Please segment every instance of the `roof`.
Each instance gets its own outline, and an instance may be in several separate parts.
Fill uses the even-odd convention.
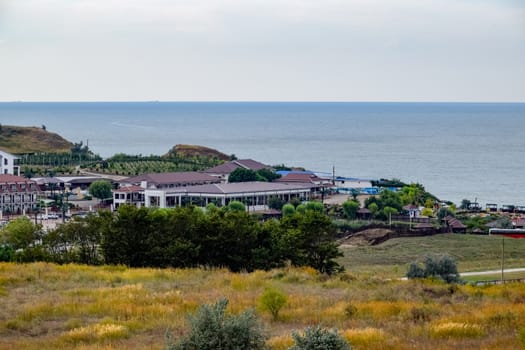
[[[106,180],[110,182],[112,182],[112,180],[101,177],[95,176],[69,176],[61,177],[63,176],[58,176],[55,178],[62,182],[67,183],[73,184],[80,183],[90,183],[99,180]]]
[[[122,183],[139,184],[145,180],[148,184],[162,185],[175,184],[185,185],[183,184],[209,183],[218,182],[218,179],[210,175],[204,173],[196,172],[168,172],[166,173],[150,173],[124,179],[120,181]]]
[[[29,179],[18,176],[7,174],[1,174],[0,177],[0,183],[35,183],[35,182]]]
[[[451,228],[456,229],[463,229],[467,227],[461,222],[461,221],[454,217],[450,216],[446,216],[445,219],[447,223]]]
[[[365,208],[362,208],[358,209],[357,213],[360,214],[371,214],[371,211],[369,209]]]
[[[415,205],[411,204],[409,205],[407,205],[402,208],[405,210],[410,211],[419,210],[419,207]]]
[[[139,186],[132,185],[130,186],[123,186],[116,190],[113,190],[113,192],[124,193],[143,192],[144,190],[145,189]]]
[[[219,184],[221,183],[203,185],[191,186],[180,188],[175,188],[167,192],[170,193],[195,194],[212,194],[223,195],[238,194],[272,192],[301,191],[310,191],[313,185],[300,183],[288,183],[266,182],[240,182],[238,183],[231,183]]]
[[[25,178],[13,175],[6,174],[2,174],[0,177],[0,184],[2,185],[0,188],[0,193],[27,193],[38,192],[38,187],[35,181]]]
[[[4,157],[15,158],[13,159],[18,159],[20,158],[8,152],[1,150],[0,149],[0,155],[1,153]]]
[[[224,174],[229,174],[238,168],[241,167],[245,169],[253,170],[255,171],[263,169],[271,169],[269,166],[251,159],[243,159],[239,160],[235,160],[221,164],[212,168],[208,169],[204,171],[205,173]]]
[[[62,182],[58,179],[54,177],[40,177],[38,178],[33,178],[34,181],[39,185],[58,184]]]
[[[314,174],[302,173],[289,173],[274,181],[275,182],[292,182],[313,183],[321,183],[327,180],[325,180],[318,177]]]

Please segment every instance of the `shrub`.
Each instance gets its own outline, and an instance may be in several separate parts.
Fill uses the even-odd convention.
[[[347,350],[351,349],[349,343],[334,330],[325,329],[319,326],[311,327],[306,328],[303,334],[297,332],[293,332],[292,336],[296,344],[288,350]]]
[[[277,290],[272,288],[268,288],[262,295],[259,301],[262,309],[270,312],[272,316],[274,321],[278,319],[280,311],[287,301],[286,295],[281,292]]]
[[[228,303],[228,299],[222,299],[213,305],[204,305],[200,307],[194,315],[189,317],[190,329],[190,333],[175,343],[174,344],[171,332],[167,333],[168,350],[235,350],[239,349],[254,350],[265,349],[265,342],[266,338],[263,334],[260,326],[254,314],[250,311],[246,311],[238,315],[226,315],[225,311]]]
[[[427,256],[424,260],[424,268],[414,262],[410,264],[409,269],[406,276],[409,278],[439,278],[448,283],[453,283],[461,281],[460,280],[455,260],[448,255],[444,255],[439,257],[433,256]]]

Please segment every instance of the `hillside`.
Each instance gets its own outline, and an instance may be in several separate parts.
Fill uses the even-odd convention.
[[[0,130],[0,149],[13,154],[36,153],[46,152],[47,153],[55,153],[70,152],[73,144],[57,134],[42,129],[44,128],[1,125]]]
[[[178,156],[189,156],[191,157],[196,156],[201,157],[216,158],[223,161],[227,161],[230,160],[230,156],[223,153],[214,149],[203,146],[182,144],[178,144],[171,149],[164,157],[169,157],[167,158]]]

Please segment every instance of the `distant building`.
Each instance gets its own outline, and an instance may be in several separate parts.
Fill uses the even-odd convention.
[[[20,168],[19,166],[15,164],[18,157],[15,156],[11,154],[0,150],[0,174],[7,175],[7,174],[12,175],[20,176]]]
[[[228,182],[228,178],[231,173],[238,168],[242,168],[250,170],[257,171],[263,169],[273,169],[269,166],[254,160],[250,159],[241,159],[227,162],[206,170],[203,172],[221,180],[221,182]]]
[[[248,210],[263,210],[268,209],[268,203],[271,197],[275,197],[287,202],[295,198],[305,201],[310,199],[313,184],[294,183],[260,182],[239,182],[241,183],[214,184],[184,187],[165,190],[161,190],[145,189],[144,194],[146,207],[154,207],[167,208],[188,205],[188,204],[204,207],[211,202],[219,206],[223,206],[228,205],[230,201],[239,201],[245,204]]]
[[[2,213],[6,213],[21,214],[36,209],[38,201],[37,198],[39,191],[37,184],[31,180],[17,176],[8,174],[0,174],[0,209]]]
[[[130,185],[139,186],[145,189],[167,189],[190,186],[209,184],[220,183],[220,179],[205,173],[197,172],[168,172],[164,173],[149,173],[127,178],[119,181],[121,187],[129,186]]]
[[[123,186],[116,190],[113,190],[113,200],[114,208],[117,209],[121,205],[131,205],[135,206],[140,207],[144,206],[145,201],[144,200],[144,193],[145,189],[139,186],[129,185],[131,186]]]

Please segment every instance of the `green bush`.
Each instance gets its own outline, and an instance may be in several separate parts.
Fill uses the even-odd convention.
[[[270,312],[273,318],[273,320],[277,320],[279,316],[279,312],[286,303],[287,302],[287,298],[285,294],[277,290],[272,288],[268,288],[262,295],[259,301],[260,305],[262,309]]]
[[[246,311],[238,315],[226,315],[225,311],[228,303],[228,299],[223,299],[212,305],[204,305],[199,308],[195,314],[189,317],[190,329],[189,333],[176,342],[173,341],[173,336],[170,331],[167,334],[167,350],[254,350],[265,349],[265,344],[266,338],[263,333],[256,317],[251,311]]]
[[[292,336],[296,344],[287,350],[350,350],[351,348],[348,342],[338,334],[336,330],[331,330],[325,329],[319,326],[314,327],[309,327],[301,334],[297,332],[293,332]]]
[[[447,255],[443,255],[441,256],[426,256],[424,260],[424,267],[422,267],[418,264],[414,262],[410,264],[407,274],[407,278],[411,279],[416,278],[439,278],[448,283],[455,283],[460,282],[459,273],[458,274],[456,263],[453,258]]]

